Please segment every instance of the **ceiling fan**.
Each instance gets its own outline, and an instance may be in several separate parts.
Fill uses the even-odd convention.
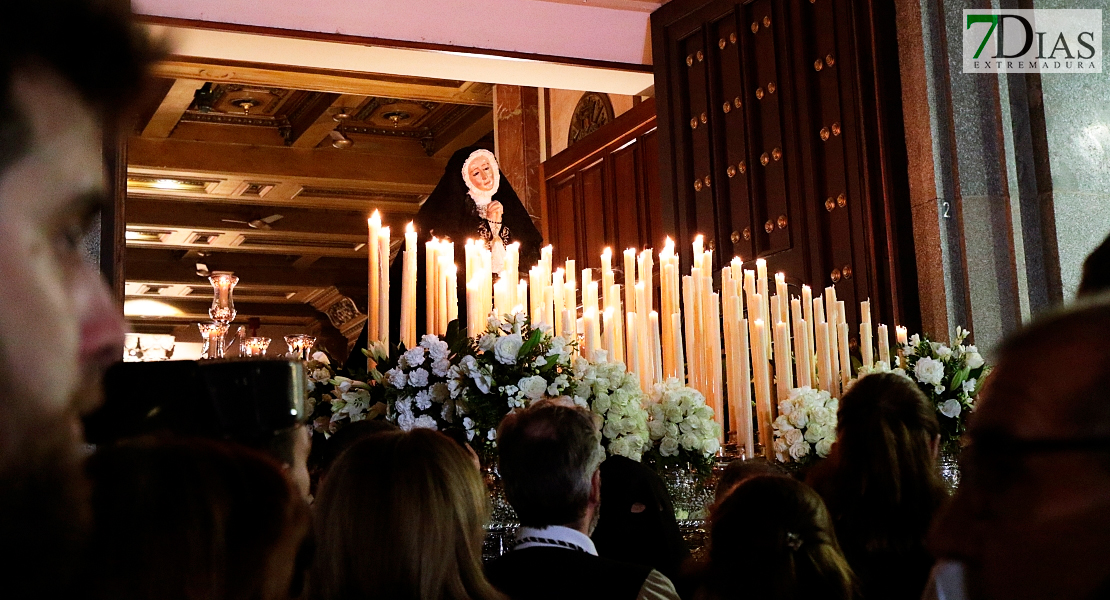
[[[223,222],[232,223],[244,224],[253,229],[266,230],[272,229],[270,225],[283,218],[283,215],[275,214],[264,218],[247,221],[228,219],[222,219]]]

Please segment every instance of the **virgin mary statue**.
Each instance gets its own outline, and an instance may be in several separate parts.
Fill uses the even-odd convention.
[[[445,172],[436,187],[415,216],[414,224],[418,234],[418,265],[424,265],[425,242],[433,237],[454,242],[455,262],[460,268],[458,287],[459,315],[466,315],[465,278],[463,268],[465,264],[465,242],[469,239],[485,244],[491,252],[493,272],[517,282],[520,274],[504,273],[505,246],[519,242],[519,265],[525,270],[538,261],[543,240],[531,217],[511,186],[502,176],[496,158],[492,152],[476,147],[468,147],[456,151],[447,164]],[[416,325],[419,335],[424,333],[425,283],[423,269],[418,269]],[[391,285],[391,331],[397,332],[399,323],[400,285]],[[400,260],[395,260],[391,270],[391,280],[400,282]],[[467,332],[472,336],[479,332]]]

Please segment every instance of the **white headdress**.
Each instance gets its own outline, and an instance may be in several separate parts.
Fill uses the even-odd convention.
[[[498,191],[500,179],[499,166],[496,158],[492,152],[484,149],[479,149],[470,154],[464,163],[462,169],[462,177],[469,190],[469,194],[479,208],[479,212],[483,214],[486,206],[491,201],[494,194]],[[480,157],[487,158],[494,176],[494,183],[492,189],[488,191],[480,190],[470,179],[469,168],[473,161]]]

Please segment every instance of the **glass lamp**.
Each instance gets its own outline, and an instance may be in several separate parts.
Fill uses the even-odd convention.
[[[221,321],[228,324],[235,319],[236,313],[232,297],[234,288],[239,281],[238,277],[228,272],[215,272],[209,279],[214,291],[213,303],[209,311],[210,317],[215,321]]]

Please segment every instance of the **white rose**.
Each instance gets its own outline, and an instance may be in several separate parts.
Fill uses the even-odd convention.
[[[496,359],[502,364],[508,365],[512,365],[516,363],[519,352],[523,344],[523,340],[520,334],[515,333],[499,337],[494,345],[494,351]]]
[[[835,441],[833,438],[825,438],[816,443],[815,448],[816,453],[819,457],[824,458],[830,454],[832,446]]]
[[[786,399],[779,403],[779,416],[789,417],[797,408],[794,401],[790,399]]]
[[[773,423],[773,428],[777,430],[784,432],[790,430],[795,428],[789,421],[788,417],[784,415],[779,415]]]
[[[703,442],[702,450],[704,454],[709,455],[713,455],[717,453],[720,449],[720,445],[719,440],[715,437],[713,437],[708,439]]]
[[[409,373],[408,378],[409,385],[419,388],[427,387],[428,383],[428,378],[429,376],[428,371],[422,368],[418,368]]]
[[[316,351],[318,352],[313,353],[311,357],[313,361],[319,362],[330,366],[330,361],[326,354],[320,351]]]
[[[698,451],[701,449],[701,440],[695,433],[687,433],[682,438],[681,442],[683,447],[689,450]]]
[[[498,338],[493,334],[487,333],[482,335],[479,339],[478,345],[480,350],[484,352],[490,351],[494,346]]]
[[[940,345],[939,348],[936,348],[936,353],[939,357],[944,358],[950,357],[952,353],[952,349],[944,345]]]
[[[651,439],[657,440],[665,436],[665,426],[663,422],[653,420],[648,422],[648,429]]]
[[[932,385],[939,385],[943,381],[944,373],[944,365],[940,361],[927,357],[923,357],[917,363],[914,371],[917,378],[920,382]]]
[[[958,400],[952,399],[947,400],[939,406],[939,412],[945,416],[951,418],[956,418],[962,413],[962,407]]]
[[[680,421],[683,417],[683,411],[680,406],[676,402],[668,400],[663,402],[663,412],[667,421],[674,422]]]
[[[611,407],[611,398],[607,395],[598,395],[593,402],[593,410],[599,414],[604,415]]]
[[[404,359],[409,367],[417,367],[424,363],[424,348],[418,346],[408,350],[404,354]]]
[[[824,427],[812,423],[805,433],[804,437],[807,442],[816,443],[822,439],[829,437],[829,431]]]
[[[969,368],[974,369],[982,367],[984,363],[984,360],[980,354],[976,351],[970,351],[966,356],[967,363]]]
[[[540,376],[532,376],[530,377],[522,378],[518,383],[519,390],[527,397],[533,401],[541,399],[546,394],[548,384],[544,378]]]
[[[399,368],[389,369],[385,374],[386,381],[392,388],[401,389],[405,387],[407,380],[406,374]]]
[[[773,449],[776,454],[785,454],[788,450],[788,446],[785,441],[780,438],[774,440]]]
[[[834,424],[835,420],[835,414],[823,406],[818,408],[813,409],[810,416],[812,421],[822,426],[828,426]]]
[[[679,450],[679,445],[678,440],[673,437],[664,437],[659,446],[660,454],[665,457],[674,456],[678,454]]]
[[[791,446],[804,442],[804,436],[803,432],[797,429],[794,429],[787,431],[783,434],[783,438],[788,445]]]
[[[789,454],[793,460],[799,460],[810,454],[810,445],[802,441],[801,443],[793,444],[789,447]]]
[[[803,396],[801,405],[806,411],[811,411],[819,407],[824,407],[824,399],[816,393],[810,393]]]
[[[807,426],[808,422],[808,416],[805,410],[796,410],[788,418],[791,424],[798,428],[803,428]]]

